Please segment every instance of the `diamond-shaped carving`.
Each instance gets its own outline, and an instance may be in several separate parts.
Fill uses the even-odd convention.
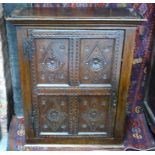
[[[99,71],[104,68],[104,66],[106,63],[105,57],[104,57],[102,52],[100,48],[96,45],[96,46],[88,57],[87,60],[87,62],[85,62],[89,65],[89,69],[95,72]]]
[[[94,83],[98,83],[100,80],[104,80],[108,79],[104,76],[103,76],[105,68],[106,68],[108,64],[106,58],[107,60],[105,53],[103,52],[104,50],[99,47],[102,45],[98,45],[98,43],[95,45],[94,46],[90,52],[89,50],[89,54],[85,54],[86,56],[84,61],[85,65],[84,63],[85,70],[84,68],[85,71],[83,76],[83,80],[88,81],[90,81]]]
[[[38,54],[37,60],[39,64],[38,68],[39,76],[38,75],[40,82],[44,82],[59,83],[63,83],[67,82],[67,75],[65,72],[65,67],[67,70],[67,65],[69,64],[65,61],[68,61],[68,59],[67,55],[68,51],[66,41],[65,39],[60,39],[61,42],[62,40],[62,43],[58,42],[58,40],[52,39],[52,40],[46,43],[44,43],[43,44],[41,40],[40,42],[42,43],[41,46],[42,50],[43,48],[43,52]]]
[[[43,59],[43,60],[42,64],[45,70],[50,70],[48,71],[54,72],[61,68],[63,65],[62,61],[61,61],[60,57],[57,56],[54,51],[52,45],[52,43],[50,43],[45,50],[46,55],[45,56]]]

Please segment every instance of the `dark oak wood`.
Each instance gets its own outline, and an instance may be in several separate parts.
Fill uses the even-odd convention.
[[[114,26],[119,25],[121,24],[130,26],[135,25],[139,25],[142,21],[146,21],[146,19],[142,18],[143,17],[132,9],[116,8],[38,8],[40,9],[34,8],[30,8],[28,9],[16,9],[16,10],[12,12],[11,17],[7,17],[7,19],[17,25],[35,25],[36,23],[42,25],[47,25],[51,24],[62,25],[70,24],[71,25],[77,23],[86,24],[114,24]],[[79,28],[82,25],[78,25]]]
[[[73,9],[68,9],[37,9],[15,10],[11,17],[8,17],[7,20],[13,22],[17,27],[18,50],[19,56],[21,79],[22,93],[24,105],[24,113],[26,133],[26,142],[37,144],[95,144],[121,144],[123,139],[125,122],[126,104],[131,71],[134,46],[135,33],[138,23],[146,21],[130,10],[122,9],[81,9],[83,8]]]
[[[95,20],[100,17],[104,20],[107,18],[116,19],[122,19],[122,16],[128,19],[141,19],[142,17],[135,12],[131,11],[131,9],[117,8],[77,8],[79,9],[71,8],[38,8],[40,9],[34,8],[25,8],[27,9],[16,10],[10,15],[15,18],[19,18],[19,16],[23,18],[30,18],[34,17],[35,18],[40,17],[38,18],[43,17],[53,19],[58,19],[62,18],[65,19],[66,17],[67,21],[69,19],[73,19],[78,18],[76,19],[83,18],[87,18],[85,19],[91,18],[89,19]]]

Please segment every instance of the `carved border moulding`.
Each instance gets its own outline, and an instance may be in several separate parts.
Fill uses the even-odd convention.
[[[74,68],[73,64],[74,62],[73,58],[74,56],[74,51],[73,53],[74,49],[74,42],[73,38],[70,38],[69,43],[70,50],[69,53],[69,71],[70,69],[69,74],[69,79],[70,83],[68,83],[72,86],[74,83],[74,74],[73,76]]]
[[[74,96],[70,97],[69,98],[69,108],[70,106],[69,113],[69,134],[75,135],[78,134],[78,120],[79,110],[78,97]]]
[[[79,30],[81,31],[75,30],[77,31],[73,30],[49,30],[51,29],[46,30],[42,30],[38,29],[37,31],[36,29],[32,31],[32,36],[35,38],[52,38],[50,37],[63,38],[65,37],[70,38],[93,38],[97,36],[97,37],[101,38],[105,37],[103,38],[115,38],[119,35],[118,34],[123,32],[124,34],[124,31],[122,30],[103,30],[105,29],[101,30]]]
[[[69,75],[70,80],[68,81],[70,81],[70,85],[72,86],[75,85],[73,86],[78,86],[79,84],[79,54],[80,40],[77,38],[71,38],[70,40],[70,44],[69,59],[69,66],[70,70]]]
[[[46,93],[43,91],[42,90],[41,86],[40,88],[37,88],[37,90],[35,92],[36,95],[75,95],[76,92],[76,95],[110,95],[111,93],[111,87],[99,87],[97,88],[98,92],[96,92],[96,88],[90,87],[75,87],[77,88],[72,87],[68,88],[63,88],[57,87],[59,88],[54,87],[56,88],[43,87],[43,90],[46,90]]]
[[[75,57],[74,61],[75,65],[75,73],[72,73],[75,75],[74,79],[75,79],[74,85],[78,86],[80,84],[79,81],[79,62],[80,64],[79,60],[79,56],[80,52],[79,54],[80,43],[80,39],[76,38],[75,41],[75,50],[76,48],[75,53]]]
[[[116,52],[114,59],[113,68],[114,68],[113,71],[112,85],[113,85],[112,89],[111,98],[111,105],[113,108],[112,107],[113,113],[112,111],[111,115],[113,122],[111,125],[112,125],[112,128],[114,128],[114,121],[116,120],[114,120],[116,113],[117,102],[118,94],[119,77],[120,73],[121,63],[116,63],[116,61],[119,62],[121,62],[122,56],[122,51],[124,38],[124,33],[117,33],[117,37],[115,43],[116,44],[115,47],[115,54]],[[122,46],[120,46],[121,44]]]
[[[30,69],[31,75],[31,79],[32,95],[32,112],[31,114],[33,118],[33,124],[36,136],[39,136],[39,120],[38,122],[39,118],[39,111],[36,109],[38,109],[37,100],[38,100],[37,95],[35,92],[36,92],[36,83],[37,85],[36,76],[35,65],[34,61],[35,57],[34,52],[35,50],[33,41],[32,30],[30,30],[32,29],[28,30],[28,34],[29,38],[28,37],[29,44],[28,48],[29,52],[28,50],[29,54],[29,61],[31,66]]]
[[[112,97],[112,106],[114,106],[115,107],[117,103],[117,92],[119,83],[120,69],[121,63],[116,63],[117,62],[121,62],[122,56],[123,41],[124,39],[124,33],[117,33],[116,41],[114,42],[116,42],[115,49],[114,61],[115,63],[113,63],[113,71],[112,75],[113,73],[112,84],[113,85],[112,92],[113,90]],[[121,44],[122,46],[122,47],[120,46]]]

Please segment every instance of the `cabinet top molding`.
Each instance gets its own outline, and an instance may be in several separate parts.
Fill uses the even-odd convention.
[[[143,22],[147,20],[143,18],[143,17],[132,9],[120,8],[110,9],[112,8],[27,8],[25,9],[17,9],[12,12],[10,16],[6,17],[6,20],[11,22],[16,25],[25,25],[30,24],[28,25],[33,25],[40,24],[38,25],[55,24],[75,24],[79,23],[84,24],[115,24],[120,25],[118,24],[132,26],[141,24]]]

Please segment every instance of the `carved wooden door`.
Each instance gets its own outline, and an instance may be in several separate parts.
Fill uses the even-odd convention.
[[[59,139],[71,139],[75,138],[77,142],[89,138],[92,142],[104,138],[112,138],[115,122],[115,117],[117,104],[117,100],[121,62],[124,34],[124,30],[52,30],[30,29],[28,32],[28,40],[25,46],[29,46],[31,48],[25,51],[25,57],[29,58],[30,70],[32,105],[33,131],[36,138]]]

